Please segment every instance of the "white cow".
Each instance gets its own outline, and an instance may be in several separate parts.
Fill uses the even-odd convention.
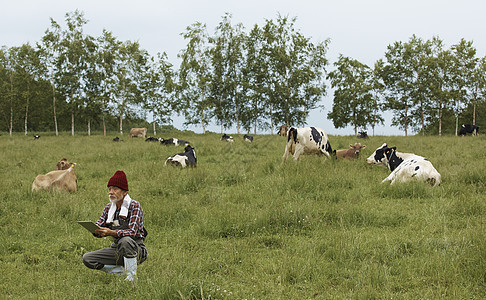
[[[180,166],[183,168],[187,167],[185,166],[196,167],[197,163],[197,160],[194,148],[189,145],[185,147],[185,151],[184,153],[180,153],[170,157],[165,161],[164,165],[167,166],[167,165]]]
[[[291,127],[287,133],[287,142],[285,150],[283,157],[283,162],[285,162],[289,154],[292,154],[294,160],[298,160],[299,156],[302,154],[308,154],[312,153],[323,154],[330,158],[333,152],[327,135],[322,129],[317,127],[313,127],[297,128]]]
[[[367,158],[367,163],[370,164],[387,166],[391,172],[389,176],[382,181],[382,183],[390,181],[393,185],[396,181],[401,182],[405,182],[413,179],[425,181],[434,186],[440,185],[441,179],[441,174],[437,171],[429,160],[421,156],[410,153],[405,153],[397,152],[395,147],[388,147],[385,142],[381,147],[377,148],[371,156]]]

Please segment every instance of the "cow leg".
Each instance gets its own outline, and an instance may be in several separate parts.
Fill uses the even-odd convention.
[[[303,154],[304,150],[304,146],[300,145],[302,144],[297,144],[295,147],[295,153],[293,154],[293,158],[296,162],[297,161],[300,155]]]

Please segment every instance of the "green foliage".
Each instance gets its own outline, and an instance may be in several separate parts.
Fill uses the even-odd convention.
[[[211,133],[200,135],[189,132],[169,131],[158,136],[179,138],[190,141],[196,150],[199,165],[194,169],[179,169],[163,165],[166,158],[182,151],[182,147],[164,146],[134,138],[115,143],[101,135],[71,137],[68,132],[61,132],[60,137],[44,135],[38,140],[18,135],[0,137],[0,148],[3,158],[0,162],[0,237],[0,270],[3,274],[0,286],[0,294],[7,298],[22,299],[54,299],[73,298],[100,299],[127,298],[150,299],[228,299],[377,298],[480,299],[486,297],[486,243],[484,237],[486,170],[484,149],[486,141],[485,137],[370,137],[359,160],[338,161],[316,156],[302,156],[299,162],[281,162],[286,140],[278,136],[256,135],[253,143],[244,142],[242,135],[234,135],[235,143],[220,142],[220,135]],[[119,168],[127,173],[131,197],[141,202],[144,210],[144,222],[150,234],[146,242],[149,253],[148,260],[138,267],[138,283],[124,283],[123,278],[86,268],[80,259],[84,253],[111,245],[109,239],[96,239],[74,221],[79,220],[96,220],[107,202],[106,181]],[[442,176],[442,185],[434,188],[420,181],[390,186],[379,182],[389,174],[386,168],[367,165],[364,159],[385,142],[403,152],[412,152],[429,158]],[[31,192],[31,185],[36,175],[53,170],[57,161],[63,157],[77,163],[78,191],[72,194],[60,192]],[[329,136],[333,148],[340,149],[356,141],[353,136]]]

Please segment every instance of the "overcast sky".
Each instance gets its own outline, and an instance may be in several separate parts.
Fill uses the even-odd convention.
[[[375,61],[383,57],[387,46],[397,41],[407,42],[413,34],[425,40],[438,36],[443,40],[447,48],[459,42],[461,38],[471,41],[478,51],[476,56],[481,57],[486,56],[486,0],[411,0],[405,1],[383,0],[297,0],[221,0],[213,1],[187,0],[183,1],[149,0],[85,0],[81,1],[57,0],[52,1],[38,0],[3,1],[0,22],[0,45],[10,46],[19,46],[28,41],[32,45],[39,41],[50,24],[51,17],[64,27],[65,13],[77,10],[83,11],[88,22],[84,32],[96,37],[101,35],[103,29],[110,31],[120,40],[138,41],[142,47],[154,55],[158,52],[166,52],[177,69],[180,63],[176,56],[186,43],[180,34],[191,24],[198,22],[206,24],[210,34],[214,34],[214,29],[226,13],[232,14],[232,24],[242,23],[248,32],[255,24],[263,25],[266,19],[276,19],[279,15],[298,18],[294,27],[315,43],[330,39],[329,49],[327,58],[334,64],[340,54],[353,58],[372,67]],[[307,125],[320,127],[330,134],[354,135],[353,128],[335,129],[331,121],[327,120],[327,114],[332,107],[332,91],[322,100],[326,110],[314,110],[311,115]],[[386,115],[385,125],[376,129],[375,134],[382,135],[403,135],[403,132],[390,126],[390,116]],[[181,129],[181,118],[175,118],[174,126]],[[210,126],[209,131],[220,132],[219,126]],[[189,127],[188,129],[201,133],[200,127]],[[227,133],[235,133],[237,129],[230,129]]]

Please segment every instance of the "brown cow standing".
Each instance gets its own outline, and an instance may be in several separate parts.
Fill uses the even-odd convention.
[[[47,190],[63,190],[71,192],[76,192],[77,186],[77,178],[74,169],[76,163],[70,163],[66,158],[62,158],[57,164],[57,170],[49,172],[45,175],[38,175],[35,179],[32,185],[32,191]]]
[[[336,150],[336,157],[337,159],[344,158],[346,159],[359,158],[360,150],[366,147],[366,145],[361,145],[360,143],[356,143],[353,145],[349,145],[350,148],[348,149],[340,150]]]
[[[285,125],[282,125],[280,126],[278,134],[281,136],[287,136],[287,131],[288,133],[289,128],[288,126],[284,124]]]
[[[130,131],[129,135],[130,139],[132,137],[140,137],[145,138],[146,136],[147,128],[132,128]]]

